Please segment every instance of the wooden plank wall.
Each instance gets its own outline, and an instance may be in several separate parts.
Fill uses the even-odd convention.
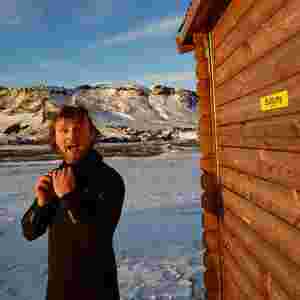
[[[217,139],[219,147],[222,188],[222,199],[225,211],[220,228],[224,262],[223,277],[224,288],[223,299],[273,299],[281,300],[286,299],[295,300],[300,299],[300,132],[300,0],[256,0],[238,1],[233,0],[213,30],[213,36],[215,47],[215,80]],[[288,107],[262,111],[260,105],[260,98],[284,90],[288,91]],[[210,136],[209,127],[201,122],[200,127],[201,147],[205,142],[205,137]]]

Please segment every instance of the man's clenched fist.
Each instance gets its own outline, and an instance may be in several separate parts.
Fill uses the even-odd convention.
[[[39,177],[34,187],[34,191],[37,198],[37,201],[39,206],[43,206],[49,202],[54,196],[56,196],[55,192],[52,185],[51,178],[50,176],[46,175]]]

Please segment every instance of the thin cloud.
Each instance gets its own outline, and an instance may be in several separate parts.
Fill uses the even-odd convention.
[[[21,18],[18,14],[18,1],[16,0],[3,0],[3,3],[1,3],[0,18],[0,24],[5,25],[3,24],[10,25],[19,24],[20,20],[21,22]]]
[[[141,29],[134,29],[127,32],[120,33],[108,39],[103,40],[102,43],[105,45],[111,45],[120,44],[135,40],[146,37],[155,36],[162,36],[167,35],[171,33],[174,33],[180,24],[182,18],[178,16],[169,16],[148,24]]]
[[[191,80],[195,80],[195,73],[193,72],[170,72],[172,73],[168,73],[150,74],[146,74],[144,77],[144,79],[149,81],[168,82],[177,82]]]
[[[38,64],[40,69],[43,70],[59,70],[63,68],[69,68],[67,69],[79,67],[77,65],[68,61],[59,59],[49,59],[51,60],[42,61]]]
[[[8,17],[4,20],[1,21],[2,24],[11,25],[20,25],[22,22],[22,18],[19,16],[15,16],[11,17]]]
[[[56,18],[58,6],[60,10],[58,14],[63,14],[69,17],[70,15],[70,7],[61,3],[59,0],[45,1],[27,0],[1,0],[0,19],[0,25],[31,25],[37,23],[47,23],[49,18]],[[112,0],[105,0],[101,1],[95,0],[88,0],[84,1],[78,0],[72,1],[72,8],[71,13],[76,21],[80,23],[80,25],[90,25],[97,24],[102,17],[112,14]]]
[[[15,76],[7,75],[0,75],[0,86],[4,83],[9,83],[15,80]]]
[[[35,0],[29,0],[25,1],[21,0],[1,0],[0,21],[0,25],[18,25],[31,24],[35,21],[39,21],[43,14],[46,7],[37,6]]]
[[[84,1],[80,1],[78,7],[73,6],[72,10],[72,14],[78,19],[81,25],[93,25],[97,24],[101,21],[103,17],[109,16],[113,14],[113,0],[86,0]]]

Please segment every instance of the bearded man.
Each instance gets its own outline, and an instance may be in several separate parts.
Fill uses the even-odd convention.
[[[32,241],[44,234],[48,227],[48,278],[46,294],[46,300],[73,300],[77,299],[98,300],[120,300],[118,283],[117,268],[113,246],[113,235],[120,218],[125,195],[125,185],[122,177],[115,169],[103,162],[103,157],[93,148],[97,134],[97,130],[85,107],[64,105],[54,119],[50,127],[49,140],[52,149],[59,153],[63,159],[58,168],[51,171],[46,175],[39,177],[34,187],[35,197],[33,203],[23,216],[21,222],[23,235],[27,240]]]

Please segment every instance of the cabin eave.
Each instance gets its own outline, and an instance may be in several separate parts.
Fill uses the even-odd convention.
[[[180,26],[176,38],[177,50],[180,54],[188,52],[193,51],[195,46],[193,40],[193,33],[206,33],[210,31],[216,24],[219,19],[222,15],[231,0],[193,0],[188,8],[182,24]]]

